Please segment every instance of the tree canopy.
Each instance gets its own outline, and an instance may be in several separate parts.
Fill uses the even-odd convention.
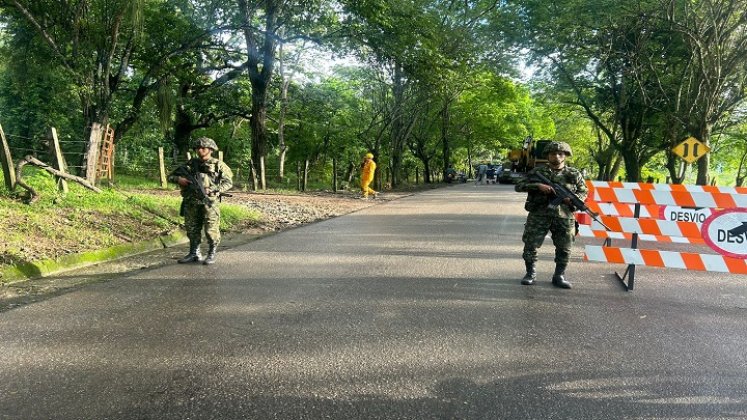
[[[747,0],[646,0],[633,3],[593,0],[538,1],[453,0],[307,0],[80,0],[60,2],[48,0],[0,0],[0,121],[16,154],[40,153],[49,126],[71,139],[67,154],[83,154],[92,124],[108,124],[115,130],[122,171],[159,147],[167,147],[176,161],[183,158],[193,137],[210,134],[251,188],[262,189],[302,178],[326,187],[337,178],[351,181],[365,152],[375,153],[378,164],[377,182],[395,187],[421,179],[433,183],[452,167],[468,172],[478,160],[499,163],[528,136],[564,140],[578,150],[574,157],[594,178],[639,181],[650,176],[676,182],[743,184],[747,175],[747,138],[744,127],[747,66]],[[670,149],[691,135],[713,149],[690,169]]]

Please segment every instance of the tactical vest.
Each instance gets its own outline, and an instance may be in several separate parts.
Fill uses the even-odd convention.
[[[198,158],[193,158],[187,163],[187,167],[190,173],[194,174],[196,179],[201,179],[204,190],[209,193],[217,191],[220,181],[223,176],[221,162],[217,159],[212,157],[205,162]],[[186,188],[182,190],[182,195],[185,197],[200,199],[199,194],[195,189]],[[209,195],[208,198],[211,201],[217,201],[218,195]]]
[[[534,169],[527,174],[527,179],[522,182],[533,183],[538,181],[532,179],[532,174],[536,172],[540,172],[552,181],[565,186],[570,192],[579,193],[577,186],[581,179],[581,174],[577,169],[569,167],[565,167],[559,171],[554,171],[547,166]],[[527,199],[525,203],[525,210],[531,212],[547,213],[549,215],[564,217],[573,217],[573,214],[567,206],[561,205],[555,210],[547,208],[554,196],[550,195],[544,194],[537,189],[532,189],[528,191]]]

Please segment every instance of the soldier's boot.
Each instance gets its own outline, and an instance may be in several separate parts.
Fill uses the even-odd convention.
[[[526,273],[524,277],[522,278],[521,283],[523,285],[530,285],[534,284],[536,277],[535,262],[529,262],[525,261]]]
[[[207,255],[204,261],[203,262],[204,265],[210,265],[215,263],[216,258],[217,248],[215,245],[211,245],[209,248]]]
[[[185,263],[198,262],[201,257],[199,246],[200,245],[190,241],[190,246],[189,253],[185,256],[177,261],[179,263]]]
[[[552,284],[557,287],[565,289],[571,289],[572,284],[565,280],[564,275],[565,270],[567,265],[565,264],[556,264],[555,272],[552,278]]]

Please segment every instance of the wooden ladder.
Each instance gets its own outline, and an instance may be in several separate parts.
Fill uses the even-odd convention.
[[[114,142],[114,130],[108,124],[104,132],[97,166],[96,177],[98,179],[107,178],[110,182],[113,178],[114,151],[115,147]]]

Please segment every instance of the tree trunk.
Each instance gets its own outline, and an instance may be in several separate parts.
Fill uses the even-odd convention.
[[[399,63],[395,63],[392,89],[394,101],[394,105],[391,115],[392,120],[391,125],[391,140],[390,169],[392,173],[392,188],[396,187],[400,184],[399,177],[399,172],[401,168],[402,156],[404,147],[403,128],[404,98],[403,71],[402,67]]]
[[[338,162],[336,158],[333,158],[333,165],[332,182],[332,186],[333,192],[337,192],[338,190],[338,170],[337,165],[338,167]]]
[[[21,187],[27,190],[29,194],[27,201],[30,204],[38,200],[39,195],[34,188],[27,184],[23,179],[23,167],[28,164],[31,164],[40,168],[58,177],[74,181],[87,188],[97,193],[101,193],[101,190],[87,180],[83,178],[68,174],[62,171],[56,169],[30,155],[28,155],[18,162],[16,169],[16,184]]]
[[[194,129],[188,115],[178,106],[175,115],[175,120],[173,125],[174,131],[174,135],[173,142],[180,158],[185,157],[190,150],[190,145],[189,143],[191,135]]]
[[[424,165],[423,174],[424,180],[424,184],[430,184],[431,182],[431,173],[430,164],[429,160],[427,160],[423,159],[422,161]]]
[[[740,160],[740,163],[737,172],[735,183],[736,187],[741,187],[747,177],[747,148],[746,148]]]
[[[667,162],[666,166],[669,173],[670,182],[673,184],[683,184],[685,176],[686,173],[687,163],[680,159],[673,153],[667,151]]]
[[[284,139],[279,132],[279,156],[278,158],[279,162],[279,169],[278,180],[282,182],[284,179],[284,172],[287,150],[287,146],[284,141]]]
[[[350,163],[347,170],[345,178],[347,182],[350,186],[353,182],[355,174],[356,165],[354,162],[350,162]]]
[[[284,75],[284,64],[283,45],[281,44],[279,48],[279,73],[282,79],[280,106],[280,111],[278,121],[278,130],[277,134],[278,138],[279,158],[278,156],[279,171],[277,179],[282,182],[284,179],[284,170],[287,148],[284,137],[285,121],[288,105],[288,90],[291,78]]]
[[[255,163],[251,160],[249,161],[250,169],[250,178],[249,180],[251,184],[250,186],[251,190],[256,191],[258,188],[258,182],[256,170],[254,164]]]
[[[617,176],[622,165],[622,157],[618,154],[615,158],[611,168],[607,179],[611,181],[615,179]]]
[[[472,137],[471,135],[466,139],[468,140],[467,145],[468,170],[467,174],[468,178],[472,178],[473,176],[472,159]]]
[[[641,174],[641,167],[636,154],[634,150],[626,149],[622,154],[625,162],[626,178],[628,182],[640,182]]]
[[[309,158],[306,158],[304,162],[303,174],[303,178],[302,191],[306,191],[308,187],[308,176],[309,172],[310,162]]]
[[[252,158],[258,173],[259,189],[266,189],[265,159],[267,155],[267,134],[266,125],[267,103],[267,89],[274,72],[277,27],[276,23],[279,4],[278,0],[268,0],[264,2],[264,31],[256,31],[254,23],[255,14],[254,3],[250,6],[246,0],[238,0],[243,25],[249,64],[247,68],[252,89],[252,111],[250,119],[252,146]]]
[[[697,162],[697,166],[698,166],[696,182],[697,185],[708,185],[709,177],[710,154],[706,152]],[[708,147],[710,147],[710,140],[713,126],[711,123],[705,122],[700,132],[700,142],[704,144]]]
[[[255,167],[258,172],[257,176],[259,184],[258,188],[262,190],[266,189],[266,178],[264,161],[267,151],[266,110],[266,85],[263,84],[253,89],[252,96],[252,112],[250,120],[252,146],[252,159]]]
[[[441,131],[442,145],[443,165],[442,172],[446,177],[446,172],[450,166],[450,146],[448,136],[448,130],[450,122],[450,106],[451,102],[450,98],[446,98],[444,105],[441,112],[441,118],[442,124]]]

